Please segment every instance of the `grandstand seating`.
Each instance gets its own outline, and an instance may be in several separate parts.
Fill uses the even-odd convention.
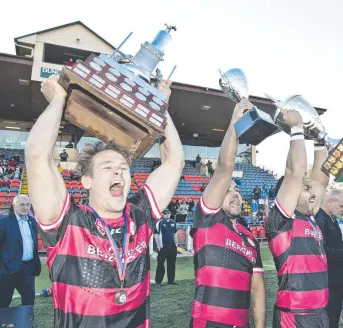
[[[242,164],[240,163],[235,165],[235,170],[244,172],[243,178],[238,182],[240,191],[244,199],[251,200],[253,188],[257,185],[262,186],[266,184],[268,188],[276,182],[274,176],[268,172],[262,169],[249,164]],[[191,197],[196,201],[199,199],[201,194],[200,189],[203,184],[207,184],[209,180],[206,176],[195,171],[191,161],[187,161],[183,173],[185,180],[181,180],[178,186],[173,199],[187,199]],[[137,192],[138,189],[135,182],[140,186],[145,182],[152,169],[153,158],[142,158],[141,160],[134,162],[131,169],[131,173],[134,178],[132,182],[131,192]],[[72,193],[76,202],[80,199],[82,194],[87,192],[83,187],[80,181],[70,179],[70,170],[65,170],[61,173],[68,191]],[[5,187],[0,188],[0,207],[7,203],[11,204],[11,200],[20,189],[20,182],[13,180],[9,189]],[[19,156],[21,165],[24,163],[24,149],[8,149],[0,148],[0,152],[4,153],[6,160],[10,160],[14,156]],[[23,175],[22,193],[28,194],[26,173],[24,170]]]
[[[10,182],[7,186],[4,179],[0,179],[0,209],[4,209],[8,208],[12,205],[14,197],[20,192],[21,186],[21,180],[17,178],[7,180]],[[2,155],[0,161],[6,160],[10,166],[22,165],[24,162],[24,149],[10,149],[0,148],[0,152]],[[12,164],[11,160],[13,156],[18,156],[20,161],[19,163],[13,162]]]
[[[11,160],[13,156],[19,156],[20,161],[19,164],[22,165],[24,164],[24,149],[20,149],[4,148],[0,148],[0,153],[4,153],[5,157],[4,159],[8,161],[10,161]]]
[[[270,173],[258,167],[256,167],[250,164],[242,164],[240,163],[235,165],[235,170],[239,171],[243,171],[243,178],[238,182],[240,191],[244,200],[250,200],[252,197],[252,193],[255,186],[258,185],[261,187],[265,184],[269,188],[276,183],[275,177]],[[185,180],[181,180],[175,193],[174,199],[187,199],[191,197],[197,201],[200,197],[201,193],[200,188],[203,184],[207,184],[210,180],[203,175],[196,172],[192,165],[192,161],[186,161],[185,167],[183,171]],[[131,173],[139,187],[144,183],[151,171],[153,160],[152,158],[144,158],[134,163],[131,168]],[[131,191],[135,193],[138,189],[133,180],[132,182]]]
[[[73,195],[75,204],[79,204],[80,201],[83,193],[88,194],[87,190],[85,189],[84,188],[80,180],[81,179],[74,179],[76,178],[71,179],[70,174],[75,172],[72,170],[63,170],[62,175],[65,185],[69,193]]]
[[[265,183],[268,188],[275,184],[276,180],[274,176],[268,172],[262,169],[249,164],[242,164],[240,163],[235,165],[235,170],[239,171],[243,171],[243,178],[238,181],[239,188],[242,195],[245,200],[250,201],[254,187],[258,184],[261,188]],[[196,203],[201,195],[200,189],[203,184],[207,184],[210,180],[204,175],[199,173],[194,169],[192,161],[186,161],[185,167],[183,171],[184,180],[180,180],[176,191],[173,200],[188,200],[191,196]],[[0,187],[0,209],[8,208],[12,203],[14,198],[20,190],[22,194],[28,194],[27,178],[25,168],[22,175],[22,182],[18,179],[13,179],[9,187]],[[130,194],[134,193],[138,191],[137,184],[140,188],[144,184],[151,171],[153,163],[153,158],[143,158],[138,161],[134,162],[131,168],[132,182]],[[70,177],[71,170],[64,170],[62,174],[66,187],[73,196],[75,203],[79,203],[83,193],[87,193],[87,190],[83,188],[82,183],[78,180]],[[0,148],[0,152],[3,152],[6,160],[10,160],[14,156],[19,156],[21,165],[24,165],[24,150],[17,150]],[[264,231],[263,227],[251,227],[254,234],[260,238],[264,238]],[[248,215],[250,208],[247,202],[244,212]],[[40,239],[40,249],[44,248],[43,247]]]

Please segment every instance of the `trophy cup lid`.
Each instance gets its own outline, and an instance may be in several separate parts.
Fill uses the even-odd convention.
[[[219,83],[222,89],[227,96],[232,100],[237,103],[243,98],[249,99],[248,84],[244,71],[238,68],[228,70],[224,74],[219,68],[219,73],[221,77]]]

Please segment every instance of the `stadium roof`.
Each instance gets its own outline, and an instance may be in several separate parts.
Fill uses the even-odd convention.
[[[174,82],[172,86],[172,94],[170,100],[169,112],[174,121],[183,143],[188,145],[219,146],[230,121],[235,104],[228,98],[224,94],[221,90]],[[40,82],[31,80],[33,63],[33,58],[21,56],[27,54],[27,50],[16,47],[16,55],[0,53],[0,121],[0,129],[9,125],[24,131],[29,131],[33,123],[46,107],[47,103],[40,91]],[[77,21],[72,23],[14,38],[16,43],[24,44],[35,38],[34,36],[40,34],[74,25],[81,25],[109,46],[114,47],[81,22]],[[260,109],[272,115],[276,109],[269,99],[251,96],[250,100]],[[67,122],[63,122],[64,129],[62,133],[71,133],[75,128]],[[320,115],[327,110],[322,108],[316,108]]]
[[[47,29],[28,34],[18,37],[14,38],[14,41],[17,42],[21,42],[22,39],[41,34],[68,27],[75,25],[80,25],[82,26],[97,37],[98,38],[104,42],[112,48],[115,49],[114,45],[113,45],[104,39],[99,35],[83,23],[80,21],[77,21],[66,24]],[[18,47],[16,47],[16,51],[18,55]]]

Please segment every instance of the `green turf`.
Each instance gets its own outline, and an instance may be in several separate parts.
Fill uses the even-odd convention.
[[[189,323],[192,299],[194,295],[194,280],[193,259],[184,257],[177,260],[176,279],[180,285],[175,286],[163,285],[159,290],[152,284],[151,291],[151,328],[187,328]],[[268,248],[262,248],[261,252],[264,265],[271,265],[266,267],[265,278],[267,305],[267,323],[266,327],[271,327],[272,311],[273,304],[275,300],[275,295],[277,288],[277,283],[275,271],[272,266],[273,262]],[[35,328],[53,328],[53,318],[52,297],[45,298],[37,297],[35,307]],[[50,283],[45,264],[41,275],[36,281],[36,290],[39,292],[41,288],[50,287]],[[151,269],[152,279],[154,279],[156,264],[156,260],[151,259]],[[12,306],[20,305],[19,299],[12,301]]]

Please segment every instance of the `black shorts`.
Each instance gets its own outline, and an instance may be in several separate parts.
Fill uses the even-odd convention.
[[[210,321],[195,319],[191,318],[190,325],[189,327],[192,328],[250,328],[250,325],[247,325],[243,327],[235,326],[231,325],[227,325]]]
[[[301,314],[289,312],[285,312],[278,310],[274,309],[273,316],[273,328],[329,328],[329,322],[327,314],[325,310],[319,313],[307,314]]]

